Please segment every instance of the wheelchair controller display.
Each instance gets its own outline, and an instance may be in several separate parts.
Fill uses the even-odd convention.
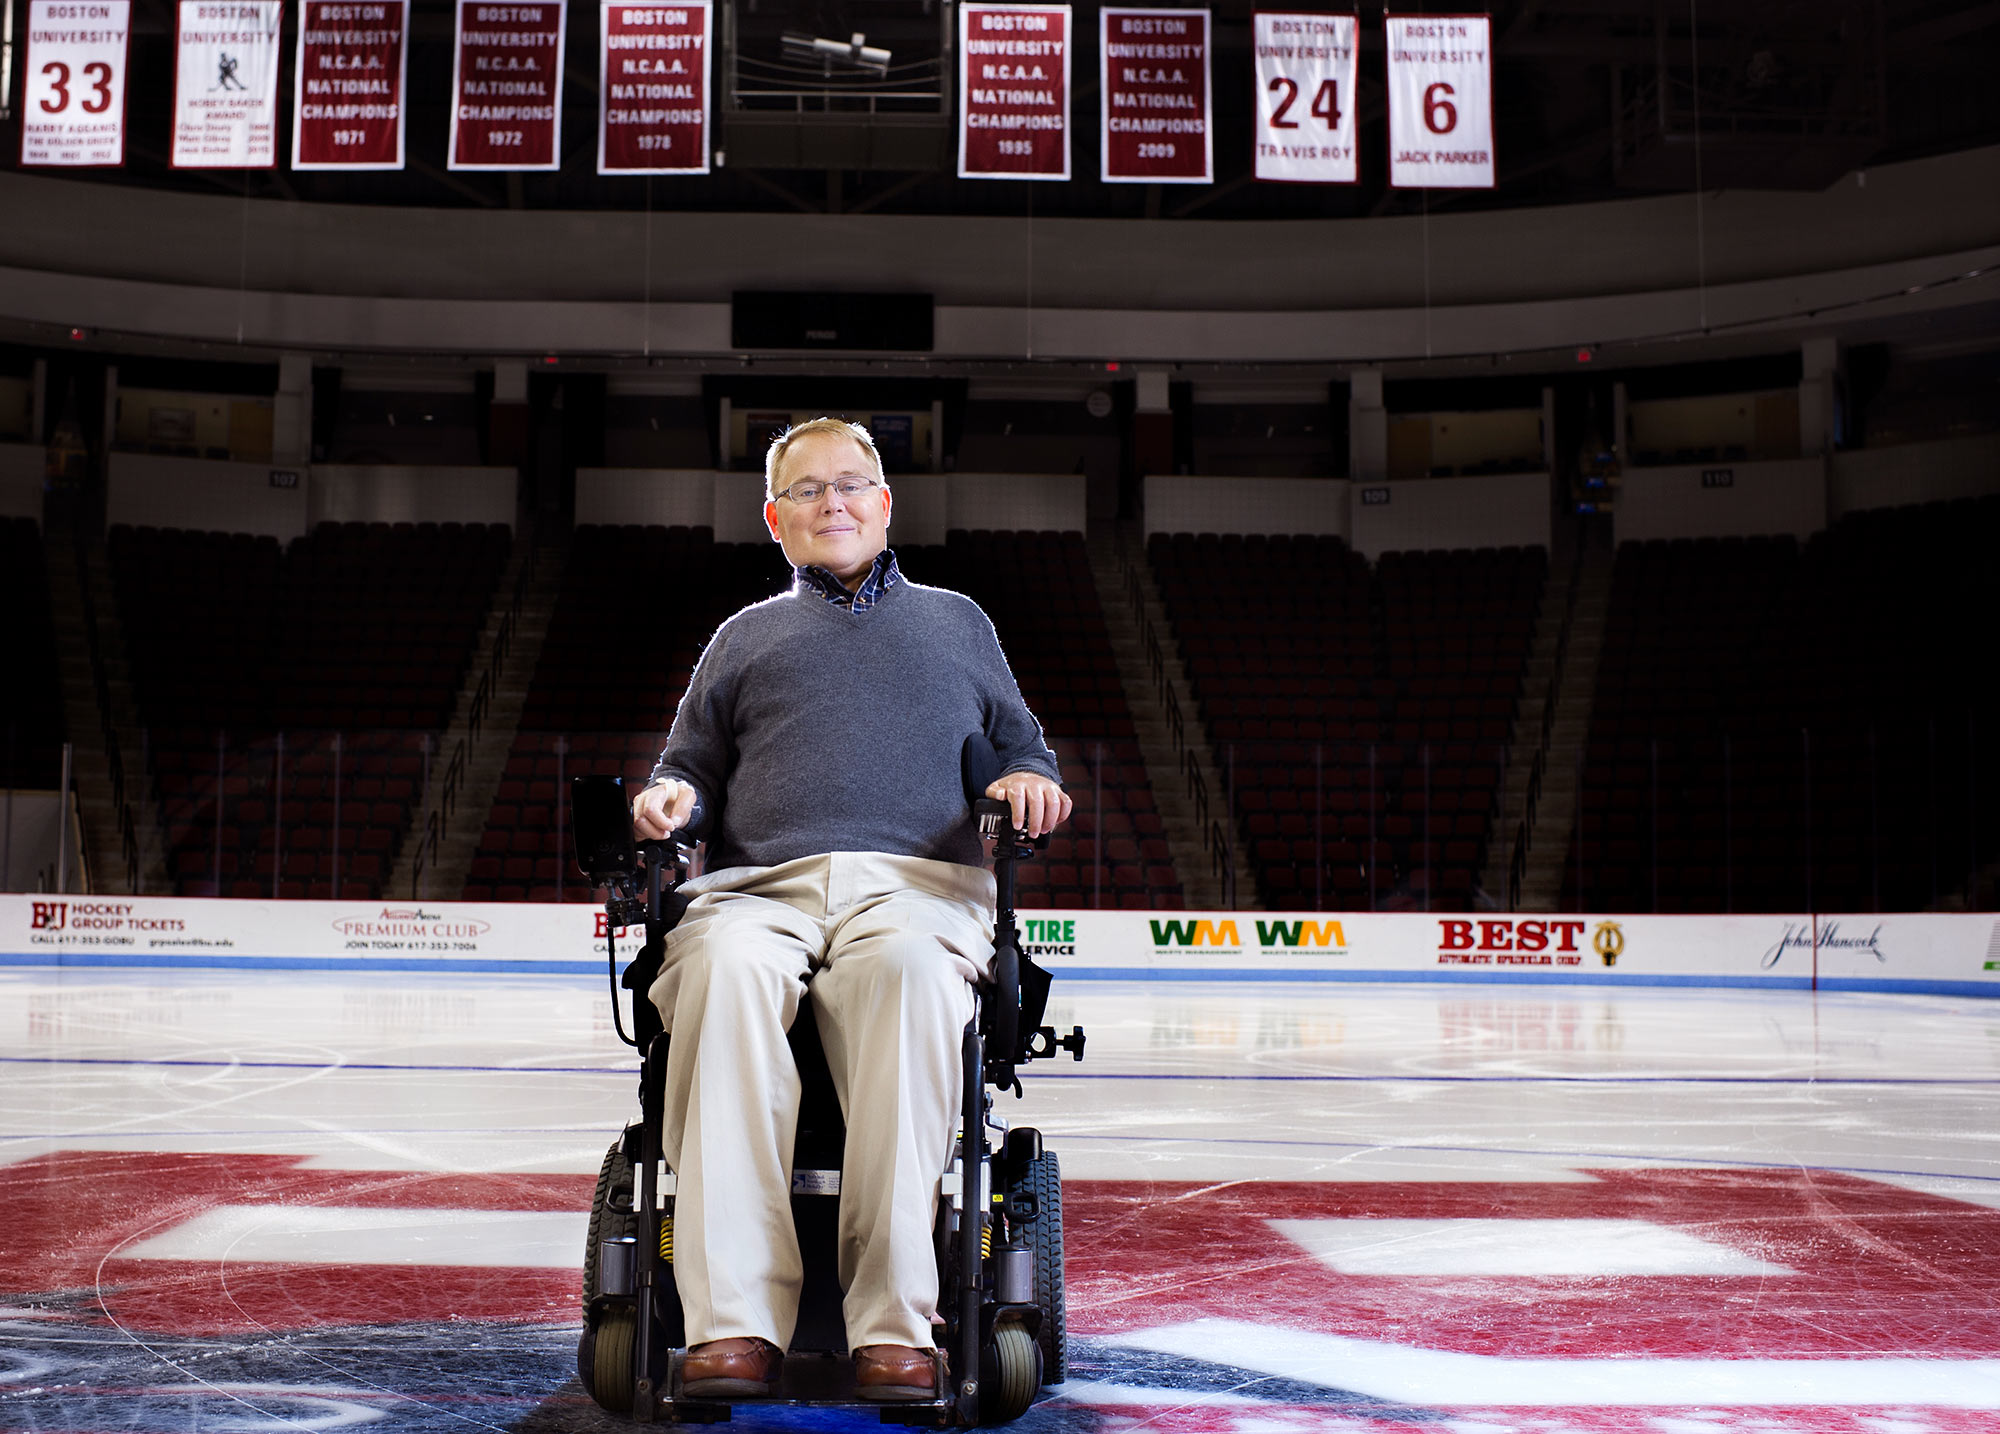
[[[967,744],[963,773],[980,833],[992,844],[997,894],[993,969],[962,1038],[964,1081],[957,1157],[943,1179],[936,1238],[940,1277],[940,1397],[927,1401],[862,1405],[851,1386],[835,1271],[833,1199],[839,1192],[840,1121],[807,998],[790,1036],[804,1086],[792,1200],[806,1272],[799,1321],[776,1397],[761,1402],[877,1409],[883,1422],[939,1427],[1007,1423],[1028,1410],[1039,1387],[1067,1377],[1059,1166],[1034,1129],[1009,1126],[993,1111],[991,1089],[1021,1091],[1016,1067],[1066,1052],[1081,1061],[1086,1040],[1079,1026],[1062,1035],[1043,1023],[1052,978],[1020,951],[1014,913],[1014,865],[1047,844],[1011,826],[1008,804],[982,796],[998,763],[977,737]],[[679,840],[635,842],[623,779],[578,777],[570,791],[577,864],[594,885],[606,888],[607,947],[615,1027],[640,1053],[640,1117],[607,1152],[593,1200],[583,1282],[585,1329],[577,1351],[580,1381],[600,1406],[640,1422],[714,1422],[730,1418],[729,1402],[679,1398],[679,1366],[685,1340],[671,1253],[673,1176],[663,1163],[660,1146],[667,1037],[646,993],[659,972],[663,940],[688,903],[678,890],[692,854]],[[617,931],[643,927],[647,938],[620,976],[617,967]],[[622,1020],[620,987],[631,992],[631,1032]]]

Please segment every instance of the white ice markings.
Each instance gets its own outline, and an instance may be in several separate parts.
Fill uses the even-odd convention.
[[[234,1205],[218,1207],[119,1252],[123,1258],[241,1263],[579,1268],[588,1234],[588,1212],[545,1212],[471,1209]]]
[[[1793,1270],[1697,1237],[1685,1230],[1638,1220],[1575,1218],[1527,1219],[1450,1219],[1334,1218],[1330,1219],[1273,1219],[1266,1223],[1337,1272],[1361,1276],[1786,1276]]]
[[[1512,1359],[1419,1349],[1231,1320],[1209,1319],[1126,1334],[1114,1343],[1419,1406],[1570,1407],[1798,1407],[1913,1406],[1941,1408],[2000,1409],[2000,1360],[1882,1359]]]

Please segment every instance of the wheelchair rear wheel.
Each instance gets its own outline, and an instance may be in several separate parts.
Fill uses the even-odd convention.
[[[1034,1256],[1035,1291],[1042,1318],[1036,1341],[1039,1347],[1042,1383],[1059,1384],[1067,1378],[1067,1343],[1064,1268],[1062,1193],[1058,1156],[1052,1151],[1046,1151],[1028,1162],[1022,1182],[1033,1197],[1037,1215],[1026,1227],[1027,1240]]]
[[[632,1166],[624,1154],[621,1143],[612,1144],[603,1160],[593,1198],[583,1268],[582,1302],[586,1310],[599,1293],[598,1271],[601,1240],[637,1235],[637,1218],[633,1210],[636,1188]]]

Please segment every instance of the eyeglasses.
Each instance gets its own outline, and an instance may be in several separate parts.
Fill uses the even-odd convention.
[[[817,480],[802,481],[774,494],[774,498],[780,498],[803,504],[818,501],[830,486],[844,501],[853,501],[870,490],[878,489],[883,486],[875,481],[856,478],[842,478],[830,484]]]

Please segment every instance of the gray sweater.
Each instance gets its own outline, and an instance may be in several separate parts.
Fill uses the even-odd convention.
[[[959,758],[966,736],[981,730],[994,742],[1003,772],[1034,771],[1057,780],[1060,770],[1011,673],[990,621],[975,602],[957,593],[903,580],[860,615],[799,588],[747,608],[723,623],[698,662],[651,779],[679,778],[695,787],[703,808],[694,833],[710,841],[708,869],[770,865],[835,851],[870,851],[979,865],[983,855],[963,790]]]

